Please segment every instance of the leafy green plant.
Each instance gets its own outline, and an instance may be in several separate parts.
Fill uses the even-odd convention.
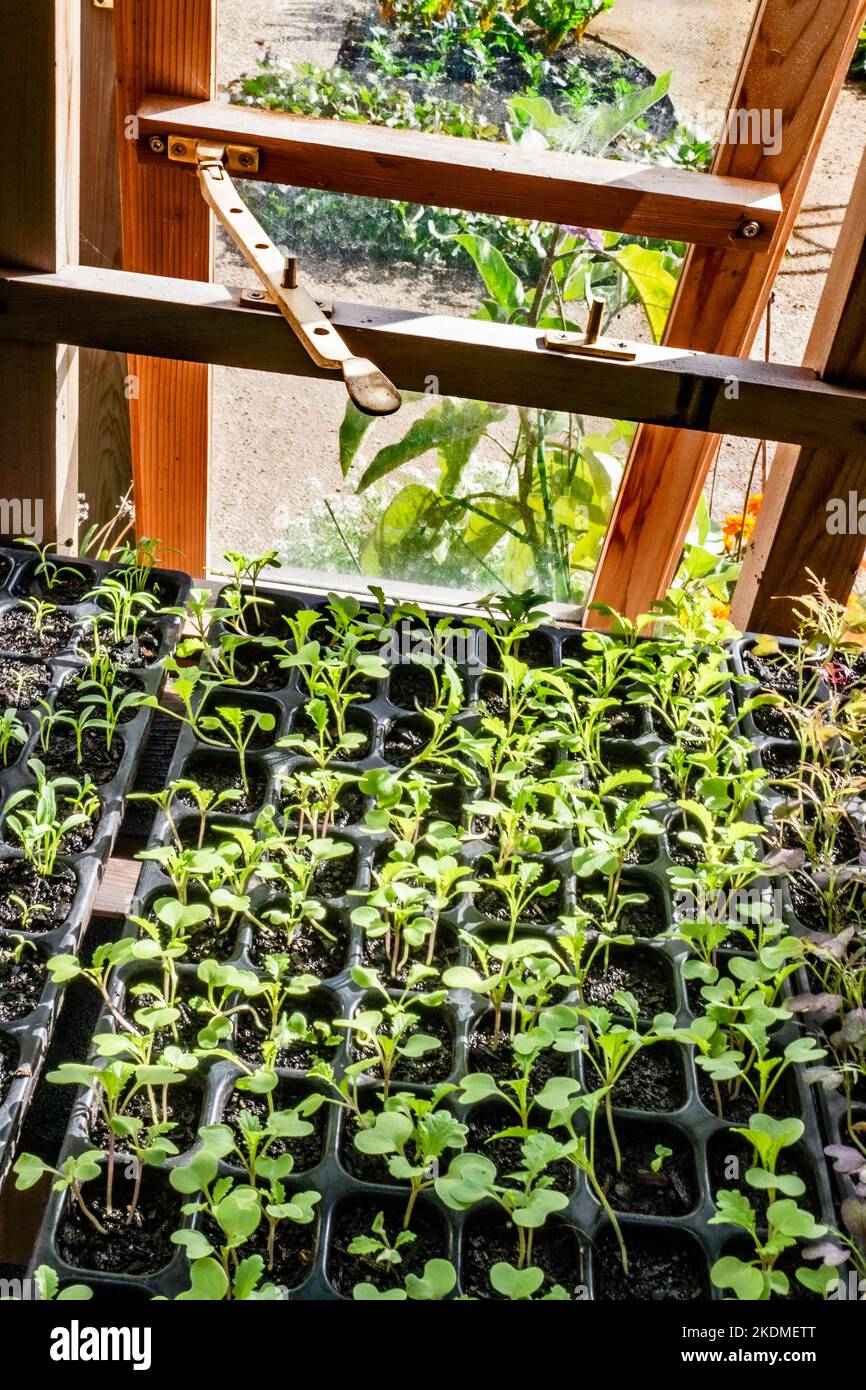
[[[10,753],[26,744],[28,736],[26,727],[20,719],[16,708],[6,708],[0,716],[0,761],[3,767],[8,767],[10,760]]]

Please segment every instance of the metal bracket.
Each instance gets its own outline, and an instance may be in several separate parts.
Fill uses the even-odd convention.
[[[250,288],[241,290],[239,297],[239,302],[242,307],[256,309],[279,314],[281,310],[278,304],[269,299],[265,289]],[[328,318],[332,317],[334,310],[333,301],[314,296],[316,303],[324,316]]]
[[[605,302],[600,298],[593,298],[590,303],[587,324],[584,335],[565,331],[546,331],[543,344],[547,349],[568,354],[588,356],[620,361],[635,361],[638,352],[626,341],[617,341],[599,337]]]
[[[260,168],[261,153],[258,147],[234,144],[215,146],[209,142],[199,141],[177,134],[170,134],[165,142],[169,160],[194,165],[201,165],[203,155],[212,150],[214,162],[224,163],[230,172],[247,175],[257,173]],[[224,158],[217,158],[217,150],[224,153]]]
[[[114,0],[93,0],[94,7],[110,10],[113,10],[114,6]]]

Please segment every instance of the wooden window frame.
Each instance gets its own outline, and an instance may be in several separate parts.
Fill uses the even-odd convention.
[[[0,291],[7,311],[0,317],[0,346],[19,381],[24,374],[7,342],[35,344],[46,363],[53,343],[131,353],[129,369],[138,386],[129,405],[139,530],[157,535],[197,573],[206,568],[210,363],[320,376],[278,316],[241,305],[237,292],[211,284],[214,229],[191,170],[168,159],[168,137],[250,143],[261,153],[257,179],[654,236],[674,236],[692,242],[663,347],[639,346],[634,363],[566,357],[548,350],[536,329],[364,306],[336,305],[333,319],[354,351],[373,358],[404,389],[418,389],[433,372],[443,394],[489,399],[492,381],[499,401],[636,419],[640,424],[592,593],[633,616],[663,590],[681,550],[684,521],[702,486],[706,459],[721,432],[815,449],[831,430],[842,448],[859,457],[866,423],[866,392],[820,380],[814,368],[754,364],[745,357],[787,240],[866,9],[864,0],[760,0],[734,91],[732,107],[781,107],[790,123],[778,161],[751,146],[723,145],[707,175],[461,139],[288,116],[214,102],[214,0],[116,0],[114,10],[124,271],[62,266],[61,255],[32,255],[15,231],[0,239]],[[0,56],[0,77],[16,73],[24,32]],[[0,446],[24,444],[19,412],[17,426],[0,419]],[[56,149],[50,175],[55,189],[68,174]]]

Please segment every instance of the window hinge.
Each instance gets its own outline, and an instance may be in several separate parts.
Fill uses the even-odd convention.
[[[151,153],[168,155],[169,160],[195,165],[204,199],[257,275],[263,289],[252,302],[258,307],[267,299],[282,313],[312,360],[320,367],[341,374],[351,400],[362,412],[371,415],[392,414],[403,402],[395,386],[371,360],[355,356],[328,318],[326,301],[317,299],[298,282],[298,258],[279,249],[243,201],[229,174],[257,172],[261,153],[257,147],[197,140],[176,133],[150,138]]]

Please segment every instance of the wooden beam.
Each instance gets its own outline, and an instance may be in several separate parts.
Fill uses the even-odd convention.
[[[810,370],[639,344],[635,363],[569,356],[545,348],[542,334],[532,328],[395,309],[337,303],[332,318],[353,351],[374,361],[404,390],[422,390],[432,374],[438,379],[440,393],[528,406],[648,420],[691,431],[718,430],[751,438],[768,435],[819,444],[831,433],[845,448],[866,450],[866,392],[829,387]],[[62,338],[82,345],[324,379],[334,375],[315,366],[279,313],[241,305],[240,292],[211,284],[83,268],[50,276],[8,272],[0,275],[0,334],[46,341]],[[733,372],[739,375],[739,393],[733,398],[725,388]]]
[[[784,210],[769,257],[748,259],[718,249],[694,249],[688,253],[663,341],[708,352],[747,356],[755,339],[785,247],[795,224],[815,160],[866,14],[865,0],[761,0],[731,103],[733,110],[781,111],[781,149],[767,156],[760,145],[722,144],[712,165],[715,173],[773,180],[780,187]],[[645,610],[669,586],[719,441],[716,433],[703,438],[648,426],[639,430],[633,443],[590,596],[632,616]]]
[[[14,0],[1,0],[0,17],[0,264],[18,264],[49,272],[78,258],[78,0],[42,0],[27,7],[26,17]],[[0,349],[0,472],[6,539],[19,528],[41,533],[39,539],[74,543],[76,537],[77,489],[76,421],[78,376],[77,354],[71,347],[6,341]]]
[[[683,240],[746,252],[768,251],[782,209],[778,190],[772,182],[697,174],[686,170],[433,134],[379,127],[358,122],[311,119],[239,105],[192,103],[170,96],[150,94],[138,108],[141,158],[166,163],[168,136],[253,145],[261,151],[260,167],[249,178],[356,195],[407,200],[415,203]],[[757,223],[759,231],[750,239],[740,234],[743,224]],[[149,140],[159,139],[164,153],[153,156]]]
[[[843,603],[850,593],[866,547],[866,518],[860,531],[857,503],[866,499],[866,451],[853,451],[843,446],[833,432],[827,432],[834,448],[782,446],[775,454],[759,518],[732,601],[732,621],[744,629],[788,635],[794,628],[791,598],[808,588],[807,568],[826,582],[830,594]],[[864,154],[831,264],[803,364],[819,371],[826,384],[866,389],[866,158]],[[839,529],[840,514],[831,517],[827,507],[833,498],[841,501],[845,529]]]
[[[176,169],[143,165],[137,160],[135,114],[146,90],[169,89],[194,99],[208,99],[214,92],[215,0],[117,0],[114,9],[124,267],[140,273],[209,280],[213,262],[213,222],[194,181],[178,176]],[[199,573],[206,565],[209,440],[210,372],[205,365],[132,359],[129,365],[132,395],[130,405],[137,532],[160,538],[163,560]]]
[[[81,8],[81,52],[82,56],[80,264],[117,268],[123,265],[117,148],[113,9],[85,1]],[[118,501],[129,489],[132,477],[129,408],[126,394],[127,360],[125,353],[104,353],[85,349],[80,352],[79,445],[79,489],[87,506],[87,525],[106,523],[116,513]]]

